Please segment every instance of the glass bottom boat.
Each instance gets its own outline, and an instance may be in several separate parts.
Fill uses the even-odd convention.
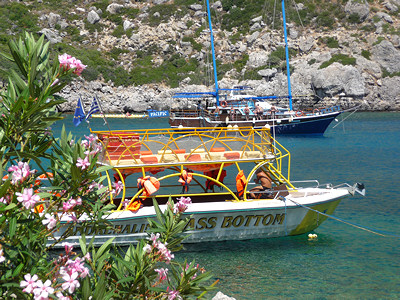
[[[220,127],[216,128],[156,129],[125,131],[93,131],[104,150],[99,160],[101,164],[113,167],[107,172],[108,184],[111,191],[113,182],[122,181],[123,189],[120,197],[110,197],[110,201],[116,208],[105,217],[114,225],[114,229],[99,230],[95,232],[89,227],[85,229],[76,226],[74,235],[65,241],[78,245],[80,236],[83,232],[88,240],[94,235],[94,244],[100,245],[113,236],[115,244],[130,244],[145,237],[149,219],[155,218],[155,211],[152,198],[155,198],[163,211],[169,198],[176,202],[180,197],[190,197],[192,202],[184,213],[191,218],[186,226],[188,236],[185,242],[191,243],[207,241],[217,241],[241,239],[264,238],[303,234],[316,228],[331,214],[342,200],[357,191],[357,186],[353,187],[346,183],[336,186],[329,184],[321,185],[316,181],[290,182],[290,153],[271,136],[270,129],[247,127],[235,128]]]

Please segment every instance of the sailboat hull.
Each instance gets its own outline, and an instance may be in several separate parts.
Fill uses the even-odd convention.
[[[230,126],[234,127],[235,126],[242,127],[251,126],[255,128],[261,128],[265,126],[270,126],[271,132],[280,135],[297,135],[302,134],[323,135],[326,130],[332,121],[339,116],[341,111],[331,113],[307,115],[293,118],[284,118],[256,120],[229,119],[229,115],[221,115],[213,119],[213,116],[206,117],[200,116],[176,115],[169,120],[170,126],[173,128],[210,127]]]

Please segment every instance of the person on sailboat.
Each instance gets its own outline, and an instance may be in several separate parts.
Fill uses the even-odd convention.
[[[248,106],[248,104],[246,104],[244,110],[246,121],[250,120],[249,119],[250,110]]]
[[[256,108],[254,112],[256,116],[257,119],[260,120],[262,119],[263,113],[263,108],[258,104],[257,103]]]
[[[255,183],[260,184],[262,185],[254,187],[250,191],[250,197],[253,199],[267,198],[270,194],[269,190],[272,190],[272,182],[270,178],[263,170],[259,169],[256,172],[256,179],[254,179]]]
[[[234,107],[232,106],[230,109],[230,119],[233,120],[234,120],[236,112]]]

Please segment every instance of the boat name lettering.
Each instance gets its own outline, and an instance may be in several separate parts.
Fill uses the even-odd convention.
[[[106,228],[100,227],[93,230],[93,226],[83,226],[85,227],[79,226],[79,225],[74,228],[74,235],[80,234],[84,234],[88,235],[93,234],[99,235],[122,234],[142,233],[146,231],[148,229],[149,225],[150,224],[146,224],[142,223],[144,224],[132,224],[116,225],[112,228],[113,227],[108,227]]]
[[[269,214],[267,215],[244,215],[232,216],[225,216],[220,224],[220,228],[239,227],[249,227],[266,226],[279,224],[277,225],[282,225],[285,218],[285,214],[277,214],[273,215]],[[199,230],[208,229],[212,229],[217,227],[218,219],[217,217],[202,217],[197,220],[197,222],[195,218],[191,218],[187,224],[185,229]]]

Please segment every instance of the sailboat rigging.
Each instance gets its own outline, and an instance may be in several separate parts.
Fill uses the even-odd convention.
[[[218,83],[216,59],[214,43],[213,29],[211,17],[209,0],[206,0],[207,11],[214,76],[215,91],[202,93],[176,93],[174,98],[184,98],[195,99],[199,102],[195,111],[171,111],[169,121],[171,128],[210,127],[236,127],[251,126],[255,128],[269,127],[274,134],[316,134],[323,135],[326,130],[332,121],[344,111],[338,105],[327,108],[312,108],[308,111],[294,110],[292,100],[293,100],[290,77],[289,52],[285,11],[285,1],[281,0],[285,49],[286,67],[288,90],[288,96],[254,96],[246,93],[251,87],[243,86],[237,86],[232,89],[220,89]],[[274,106],[266,100],[277,100],[279,99],[288,99],[288,108]],[[200,102],[206,100],[206,108],[202,109]]]

